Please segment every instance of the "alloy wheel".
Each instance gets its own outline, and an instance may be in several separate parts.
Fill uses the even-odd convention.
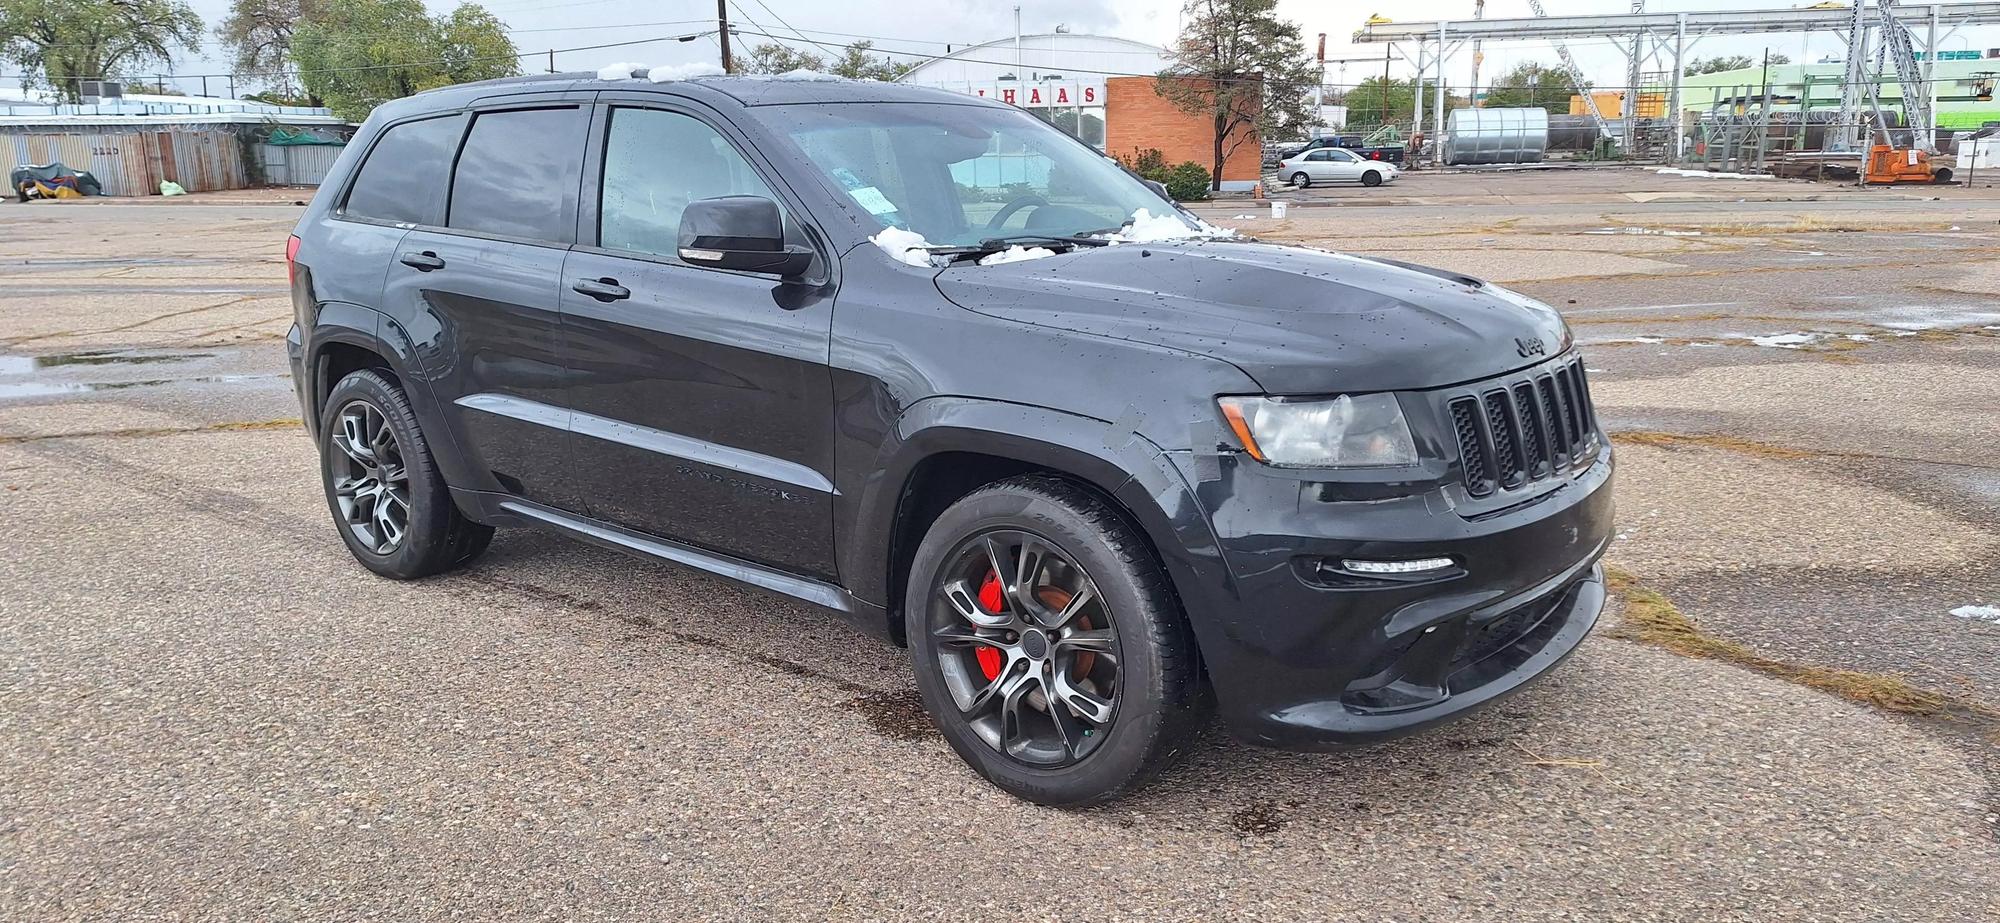
[[[962,718],[987,745],[1017,761],[1038,768],[1057,768],[1080,762],[1104,743],[1116,718],[1121,677],[1119,641],[1102,595],[1082,567],[1048,540],[1021,530],[992,530],[968,539],[951,555],[932,592],[929,626],[943,680]]]
[[[409,476],[398,441],[383,412],[369,401],[357,400],[344,405],[335,418],[330,440],[337,451],[331,458],[333,489],[344,525],[359,544],[375,554],[388,555],[400,547],[408,532],[410,519]]]

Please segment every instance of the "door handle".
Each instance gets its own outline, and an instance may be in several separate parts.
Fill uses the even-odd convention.
[[[631,293],[629,289],[621,285],[614,278],[605,277],[597,279],[579,279],[572,284],[572,291],[592,297],[599,301],[608,303],[629,298]]]
[[[444,268],[446,264],[444,260],[431,251],[407,252],[400,255],[399,262],[424,272]]]

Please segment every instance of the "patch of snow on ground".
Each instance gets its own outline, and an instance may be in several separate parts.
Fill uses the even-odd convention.
[[[1874,336],[1867,334],[1849,334],[1844,337],[1848,340],[1858,342],[1870,342],[1874,340]]]
[[[932,245],[920,234],[899,228],[889,227],[870,238],[870,242],[885,251],[893,258],[908,265],[929,268],[934,266],[930,255],[925,248]]]
[[[1992,606],[1969,605],[1951,609],[1950,614],[1957,617],[2000,624],[2000,607]]]
[[[1790,349],[1797,349],[1818,340],[1823,335],[1814,333],[1785,333],[1760,336],[1753,336],[1749,338],[1753,344],[1762,347]]]
[[[712,63],[696,62],[679,65],[661,65],[651,68],[647,79],[654,83],[662,83],[693,79],[699,77],[721,75],[725,73],[720,67]]]
[[[977,263],[983,267],[1043,258],[1056,255],[1056,251],[1042,247],[1023,247],[1016,244],[1003,251],[979,259]]]
[[[1633,235],[1683,237],[1698,237],[1704,234],[1698,230],[1687,230],[1661,229],[1638,227],[1620,227],[1616,228],[1601,228],[1584,231],[1585,235]]]
[[[1770,174],[1748,174],[1733,172],[1716,172],[1667,168],[1663,168],[1655,171],[1661,175],[1704,178],[1758,180],[1772,179],[1777,178]]]
[[[598,69],[597,74],[598,79],[605,80],[615,80],[632,79],[637,71],[646,69],[646,65],[637,63],[619,62],[606,65]]]

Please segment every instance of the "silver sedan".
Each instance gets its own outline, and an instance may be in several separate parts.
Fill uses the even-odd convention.
[[[1338,148],[1322,148],[1308,151],[1282,161],[1278,168],[1278,176],[1293,186],[1307,187],[1317,183],[1357,182],[1370,187],[1396,181],[1400,173],[1399,169],[1389,162],[1364,159],[1347,150]]]

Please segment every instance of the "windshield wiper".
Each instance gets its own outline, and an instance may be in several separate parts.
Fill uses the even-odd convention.
[[[1021,234],[981,239],[979,247],[997,250],[1003,250],[1010,246],[1024,244],[1049,244],[1067,246],[1101,246],[1108,245],[1109,241],[1097,239],[1088,236],[1098,232],[1081,232],[1077,235],[1063,236],[1036,234]]]

